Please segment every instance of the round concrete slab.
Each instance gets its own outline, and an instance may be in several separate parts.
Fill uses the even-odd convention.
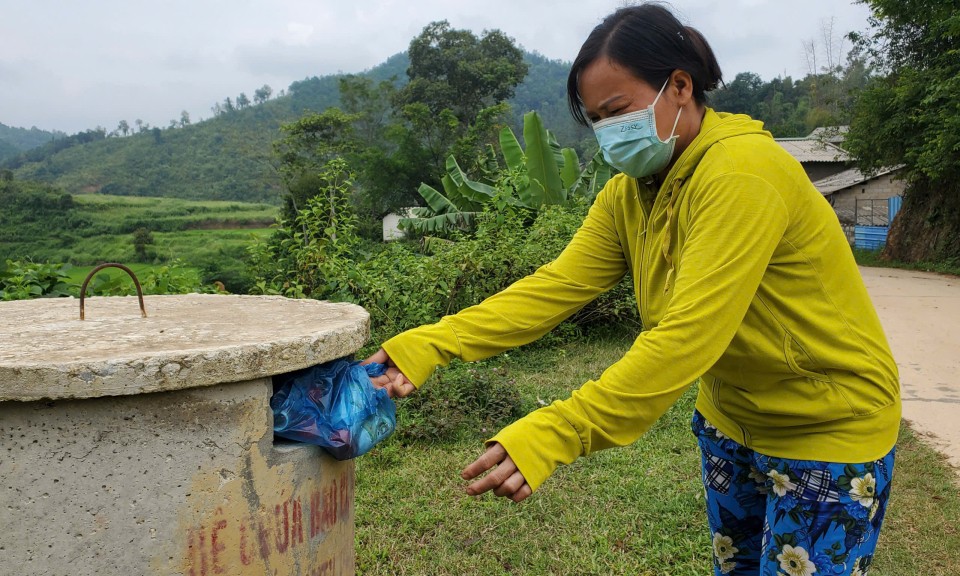
[[[0,303],[0,401],[75,398],[127,395],[204,386],[255,379],[310,366],[350,354],[364,344],[369,336],[368,313],[357,305],[309,300],[294,300],[280,297],[189,294],[185,295],[144,297],[148,318],[141,318],[136,297],[102,297],[85,299],[85,320],[80,321],[78,299],[42,299]]]

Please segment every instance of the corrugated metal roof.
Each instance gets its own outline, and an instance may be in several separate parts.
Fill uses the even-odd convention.
[[[845,125],[835,126],[817,127],[805,138],[809,139],[828,142],[834,144],[841,144],[844,140],[846,135],[849,131],[849,126]]]
[[[856,168],[852,168],[838,173],[812,183],[825,197],[838,191],[846,189],[856,185],[887,174],[900,168],[900,166],[884,169],[876,174],[866,175]]]
[[[846,162],[850,160],[850,156],[847,152],[835,145],[825,142],[803,138],[779,138],[775,141],[801,163],[814,162]]]

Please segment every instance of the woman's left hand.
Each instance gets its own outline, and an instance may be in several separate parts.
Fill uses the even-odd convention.
[[[494,443],[476,460],[464,469],[461,473],[461,477],[466,480],[474,479],[489,470],[490,473],[469,485],[466,490],[469,495],[479,495],[492,489],[495,495],[508,498],[515,502],[520,502],[532,494],[532,490],[526,480],[502,445]]]

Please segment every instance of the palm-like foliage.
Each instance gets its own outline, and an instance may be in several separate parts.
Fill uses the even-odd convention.
[[[524,117],[525,151],[509,126],[502,129],[499,138],[500,150],[507,168],[501,171],[492,147],[488,151],[487,165],[496,166],[495,174],[485,182],[469,179],[452,155],[447,158],[445,175],[441,179],[443,192],[423,183],[418,190],[427,206],[414,209],[414,217],[400,220],[401,227],[419,234],[431,234],[460,230],[471,231],[476,216],[488,204],[499,198],[516,207],[534,212],[547,205],[565,205],[580,195],[590,202],[611,176],[611,170],[598,152],[583,169],[574,149],[561,147],[551,132],[547,130],[536,112],[529,112]]]

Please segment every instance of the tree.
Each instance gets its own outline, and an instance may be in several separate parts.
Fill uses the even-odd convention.
[[[764,82],[758,74],[750,72],[742,72],[737,74],[734,80],[726,84],[724,88],[715,92],[710,95],[711,104],[719,110],[747,114],[756,117],[758,105],[764,86]]]
[[[122,136],[127,136],[130,131],[130,126],[126,120],[121,120],[118,125],[118,131],[124,135]]]
[[[521,50],[514,45],[513,40],[498,30],[486,31],[479,39],[469,30],[453,30],[446,20],[428,24],[419,36],[412,40],[409,49],[410,66],[407,71],[410,82],[396,96],[401,105],[416,102],[425,103],[433,113],[438,114],[445,109],[452,110],[460,122],[465,124],[477,115],[482,108],[507,100],[513,95],[516,85],[522,81],[528,70]]]
[[[141,262],[145,262],[149,260],[147,249],[148,246],[154,244],[154,239],[150,230],[144,227],[139,227],[133,233],[133,243],[137,259]]]
[[[190,125],[191,121],[190,116],[187,110],[182,110],[181,114],[181,118],[179,123],[180,127],[184,127]]]
[[[864,171],[874,171],[884,167],[903,165],[903,174],[908,183],[902,208],[891,229],[885,254],[889,257],[907,260],[941,260],[960,259],[960,0],[861,0],[871,7],[870,32],[851,35],[855,53],[885,74],[871,82],[858,100],[846,145]]]
[[[341,105],[346,113],[356,115],[354,130],[365,146],[373,146],[383,142],[384,130],[391,121],[393,116],[393,109],[391,103],[397,91],[394,80],[385,80],[376,84],[368,77],[353,75],[348,75],[339,79],[339,90]]]
[[[239,110],[243,109],[250,105],[250,101],[245,93],[241,92],[239,96],[237,97],[236,102],[236,108]]]
[[[274,152],[279,164],[278,171],[287,191],[284,201],[283,218],[295,220],[301,208],[305,206],[308,199],[316,195],[322,186],[317,177],[328,167],[330,162],[356,150],[356,143],[353,130],[353,123],[358,116],[348,114],[337,108],[329,108],[323,112],[308,114],[297,121],[280,127],[284,136],[274,144]]]
[[[499,105],[513,95],[516,86],[525,76],[528,69],[521,52],[511,39],[498,30],[487,31],[479,38],[468,30],[453,30],[446,20],[429,24],[410,44],[407,74],[410,80],[393,98],[394,116],[402,121],[405,132],[399,139],[407,156],[429,158],[429,164],[422,167],[420,182],[437,183],[437,176],[445,171],[445,157],[452,151],[464,160],[464,168],[471,173],[475,171],[478,160],[484,156],[483,146],[496,141],[499,125],[505,123],[507,109]]]
[[[272,93],[272,89],[269,85],[265,84],[260,88],[256,89],[254,93],[254,102],[257,104],[261,104],[267,101],[270,97]]]

